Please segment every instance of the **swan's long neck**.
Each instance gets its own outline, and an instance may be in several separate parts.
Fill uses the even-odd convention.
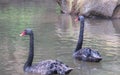
[[[84,19],[81,20],[80,18],[80,29],[78,41],[75,51],[75,52],[81,49],[82,47],[84,35]]]
[[[29,53],[28,58],[24,66],[24,70],[25,72],[26,68],[31,67],[33,61],[34,55],[34,34],[32,33],[31,32],[30,36],[29,49]]]

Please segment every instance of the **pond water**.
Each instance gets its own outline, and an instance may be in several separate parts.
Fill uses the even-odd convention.
[[[79,22],[75,23],[71,16],[62,14],[59,13],[59,8],[55,2],[51,0],[33,0],[35,1],[29,0],[31,1],[25,0],[11,0],[13,1],[7,0],[2,0],[2,2],[0,2],[0,50],[0,73],[3,75],[36,75],[38,74],[24,73],[23,70],[23,66],[28,56],[29,42],[28,36],[24,37],[20,37],[19,35],[25,28],[29,28],[33,29],[35,37],[35,53],[34,60],[33,64],[43,60],[50,59],[57,59],[67,64],[71,67],[76,68],[69,74],[72,75],[119,75],[120,73],[120,24],[120,20],[112,20],[92,19],[86,19],[85,21],[85,25],[84,42],[83,47],[90,47],[97,50],[102,54],[103,60],[99,63],[94,63],[78,61],[73,59],[72,54],[76,46],[77,40],[78,40],[79,28]]]

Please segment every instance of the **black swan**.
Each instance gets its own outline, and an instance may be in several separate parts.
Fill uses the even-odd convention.
[[[83,41],[84,31],[84,16],[80,16],[76,19],[80,21],[80,29],[78,42],[75,50],[73,54],[73,57],[79,60],[87,61],[92,62],[98,62],[102,60],[102,58],[98,51],[93,50],[89,48],[82,48]]]
[[[25,29],[20,35],[20,36],[29,35],[30,39],[29,48],[29,53],[28,58],[25,64],[23,69],[24,69],[25,72],[39,73],[45,75],[57,74],[62,75],[69,74],[72,70],[73,69],[69,67],[60,61],[56,60],[49,60],[51,59],[43,61],[42,61],[37,64],[33,65],[32,64],[34,56],[34,35],[32,30],[28,28],[29,29]]]

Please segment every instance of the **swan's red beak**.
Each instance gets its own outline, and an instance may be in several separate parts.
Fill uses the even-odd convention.
[[[79,20],[77,16],[74,21],[76,22],[80,21]]]
[[[25,35],[25,31],[23,31],[20,35],[20,36],[24,36]]]

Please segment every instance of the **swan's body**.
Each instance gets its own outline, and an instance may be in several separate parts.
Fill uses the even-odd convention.
[[[71,71],[69,67],[68,69],[68,66],[57,60],[44,60],[46,61],[42,61],[37,64],[34,65],[30,67],[25,68],[25,72],[39,73],[42,74],[46,75],[57,74],[57,73],[61,75],[68,74],[69,72],[70,71]]]
[[[102,60],[102,58],[98,51],[93,50],[89,48],[82,48],[83,41],[84,31],[84,17],[83,16],[79,16],[78,20],[80,20],[80,32],[78,42],[75,50],[73,54],[73,57],[79,60],[87,61],[94,62],[98,62]]]
[[[34,56],[34,38],[33,31],[31,29],[27,29],[23,31],[20,35],[21,36],[25,35],[29,35],[30,37],[30,46],[28,58],[24,66],[24,71],[26,72],[39,73],[45,75],[57,74],[62,75],[69,74],[72,70],[73,69],[69,67],[60,61],[56,60],[47,60],[39,62],[38,64],[32,65],[33,60]]]

